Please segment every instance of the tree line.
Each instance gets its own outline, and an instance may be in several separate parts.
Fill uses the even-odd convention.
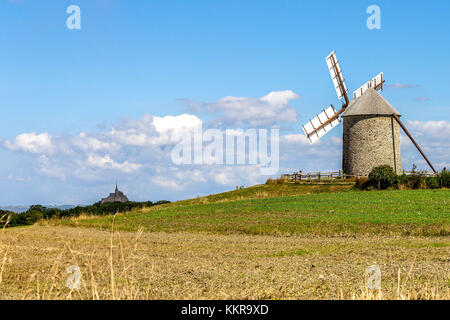
[[[69,209],[64,210],[56,208],[47,208],[41,205],[32,205],[25,213],[17,213],[1,210],[0,211],[0,226],[6,225],[8,227],[14,227],[32,225],[37,222],[44,219],[55,219],[75,217],[82,215],[93,215],[97,216],[112,215],[118,213],[122,213],[131,211],[135,209],[141,209],[147,207],[169,203],[171,202],[163,200],[154,203],[150,201],[144,202],[122,202],[104,203],[98,202],[89,206],[79,206]]]

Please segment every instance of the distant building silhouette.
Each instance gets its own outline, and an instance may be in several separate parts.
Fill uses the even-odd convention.
[[[129,201],[127,197],[128,196],[125,196],[123,192],[119,191],[117,184],[116,183],[116,188],[114,193],[110,193],[110,194],[108,197],[104,198],[101,199],[101,204],[105,203],[122,202],[127,202]]]

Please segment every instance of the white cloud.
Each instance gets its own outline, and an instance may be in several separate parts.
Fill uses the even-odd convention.
[[[406,126],[416,141],[437,170],[447,166],[446,165],[450,158],[450,141],[448,137],[450,136],[450,122],[444,121],[407,121]],[[413,163],[419,166],[419,169],[431,171],[430,169],[408,137],[403,132],[401,136],[402,152],[402,165],[404,169],[410,169]]]
[[[417,133],[421,136],[437,138],[442,137],[450,137],[450,122],[444,121],[407,121],[407,126],[409,130]]]
[[[102,169],[110,169],[122,171],[126,173],[131,173],[139,170],[142,166],[141,164],[131,163],[125,161],[122,163],[117,162],[108,155],[104,156],[100,156],[92,154],[89,154],[86,162],[88,166],[96,167]]]
[[[296,99],[300,99],[300,95],[294,93],[294,92],[290,90],[287,90],[283,91],[277,91],[271,92],[267,95],[261,98],[260,100],[268,103],[271,105],[276,105],[283,106],[288,105],[290,100]]]
[[[53,149],[51,136],[47,133],[37,134],[34,132],[31,133],[25,133],[21,134],[16,137],[14,142],[6,141],[4,144],[5,147],[13,151],[21,151],[36,154],[41,154],[49,152]]]
[[[6,177],[7,180],[12,181],[21,182],[25,182],[32,181],[32,178],[29,176],[24,177],[22,176],[17,176],[11,173]]]
[[[153,179],[150,180],[156,185],[163,188],[173,190],[178,190],[178,191],[183,189],[182,185],[181,185],[174,181],[170,179],[168,179],[168,177],[159,176],[151,178]]]
[[[175,170],[174,176],[180,181],[187,181],[186,177],[189,177],[188,181],[198,183],[206,183],[207,181],[206,177],[205,176],[205,172],[201,170],[195,169],[197,170]]]
[[[197,128],[202,125],[202,121],[194,115],[188,114],[182,114],[177,116],[154,117],[153,125],[158,132],[162,134],[175,130],[184,130],[193,128]]]
[[[95,132],[84,132],[74,135],[52,135],[45,133],[22,133],[11,141],[7,141],[2,145],[9,150],[18,153],[27,153],[34,157],[35,162],[30,162],[27,157],[27,168],[20,171],[20,176],[33,178],[36,173],[40,182],[47,176],[48,181],[58,181],[62,189],[66,186],[78,186],[84,192],[97,195],[99,186],[104,187],[101,192],[109,192],[108,186],[119,180],[121,186],[130,190],[130,199],[137,200],[160,199],[165,198],[173,200],[230,190],[238,185],[249,186],[265,182],[267,176],[261,176],[259,165],[174,165],[171,160],[171,150],[178,141],[173,135],[184,136],[193,129],[202,127],[202,121],[198,116],[190,114],[182,114],[177,116],[158,117],[147,115],[135,120],[123,119],[109,128],[104,127]],[[263,125],[270,126],[284,120],[295,120],[294,115],[286,116],[295,111],[289,106],[289,101],[299,96],[289,90],[271,93],[261,98],[243,98],[229,97],[221,99],[215,104],[203,104],[201,108],[211,108],[221,113],[214,123],[206,123],[205,129],[222,121],[235,125],[241,123],[245,132],[249,125]],[[280,134],[280,171],[276,176],[283,173],[301,170],[308,172],[339,170],[342,164],[342,141],[337,129],[312,146],[301,132]],[[450,155],[450,123],[446,121],[408,121],[406,125],[429,157],[437,167],[448,166]],[[413,163],[424,164],[412,145],[406,142],[402,134],[402,167],[409,169]],[[55,195],[60,194],[59,199],[66,199],[67,195],[57,190],[48,190]],[[234,127],[230,127],[230,134],[243,135]],[[222,126],[220,132],[226,132]],[[11,177],[10,183],[16,181]]]
[[[248,178],[249,176],[248,177],[249,172],[248,171],[244,177],[239,174],[243,172],[242,171],[241,168],[237,167],[233,168],[234,167],[226,167],[221,170],[215,174],[213,178],[215,183],[225,186],[238,185],[244,184],[245,179],[243,177]],[[246,170],[249,170],[250,168],[246,168]],[[251,168],[253,169],[253,165]]]
[[[59,167],[57,159],[56,161],[47,157],[46,155],[41,155],[38,160],[39,164],[39,172],[45,175],[46,175],[58,178],[62,180],[66,180],[66,175],[63,168]]]
[[[295,93],[290,90],[284,91],[274,91],[260,98],[236,97],[232,96],[224,97],[213,103],[203,103],[187,100],[180,100],[180,102],[186,104],[195,110],[200,110],[210,112],[218,115],[213,122],[215,126],[225,127],[242,126],[258,127],[265,126],[270,126],[280,122],[291,123],[297,121],[297,113],[294,108],[290,105],[290,100],[300,99],[300,95]]]
[[[198,116],[187,114],[182,114],[177,116],[154,117],[154,120],[153,124],[156,130],[159,134],[158,138],[154,139],[153,144],[159,145],[168,144],[179,141],[179,140],[186,132],[190,132],[194,129],[201,129],[203,124],[202,120],[197,117]]]
[[[137,131],[137,129],[117,130],[113,127],[109,133],[111,139],[116,140],[119,144],[123,145],[136,146],[143,146],[151,144],[151,136],[145,133],[141,133]]]
[[[213,165],[197,165],[177,166],[171,162],[170,154],[173,147],[178,141],[172,138],[174,134],[183,135],[195,128],[201,127],[202,122],[196,115],[183,114],[178,116],[155,117],[148,115],[136,120],[123,119],[111,128],[104,128],[98,133],[83,132],[77,135],[60,135],[51,138],[53,152],[48,155],[42,153],[36,162],[36,171],[41,174],[62,180],[79,181],[83,184],[129,179],[135,181],[144,180],[143,184],[150,184],[159,188],[157,192],[173,191],[177,194],[187,194],[192,195],[210,193],[214,190],[220,191],[224,188],[233,188],[237,185],[251,185],[265,182],[267,176],[261,176],[259,165],[233,165],[229,166]],[[320,161],[322,168],[330,169],[333,165],[328,158],[336,152],[334,143],[320,141],[318,145],[310,146],[303,134],[291,134],[280,137],[281,153],[285,168],[315,168]],[[296,96],[292,92],[270,94],[260,99],[260,103],[287,106],[289,99]],[[230,130],[229,134],[241,134],[236,130]],[[36,149],[20,149],[30,153]],[[323,161],[317,160],[321,156],[326,156]],[[325,143],[325,147],[318,146]],[[15,151],[19,149],[9,149]]]
[[[308,140],[304,134],[288,134],[281,137],[281,140],[289,144],[294,144],[296,143],[300,145],[310,145],[310,142],[309,144]],[[317,143],[320,143],[320,139],[319,142]]]
[[[116,142],[109,142],[103,141],[97,138],[91,137],[89,137],[86,133],[82,132],[84,133],[80,133],[79,137],[74,139],[73,140],[73,145],[85,151],[99,151],[103,150],[107,151],[119,149],[120,145]]]
[[[186,132],[202,126],[202,121],[194,115],[186,114],[182,114],[177,116],[154,117],[150,115],[146,115],[137,121],[129,120],[123,120],[121,124],[113,127],[110,131],[105,134],[106,138],[110,139],[121,145],[134,146],[139,147],[164,145],[178,142],[172,138],[175,136],[181,136]]]

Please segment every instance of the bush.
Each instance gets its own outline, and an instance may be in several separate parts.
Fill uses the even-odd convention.
[[[41,211],[37,210],[31,210],[31,209],[24,213],[18,213],[10,212],[9,215],[10,219],[8,225],[7,223],[6,227],[12,227],[23,226],[32,225],[43,218],[43,214]]]
[[[370,185],[369,179],[366,177],[358,177],[356,180],[355,185],[355,189],[367,189]]]
[[[426,185],[428,189],[439,189],[440,187],[440,178],[438,177],[427,177],[425,181]]]
[[[450,188],[450,172],[448,171],[444,168],[441,173],[440,176],[441,187]]]
[[[155,203],[154,204],[150,202],[150,201],[145,204],[146,207],[150,207],[154,205],[159,205],[168,204],[172,202],[165,200],[161,200],[159,201],[158,201]]]
[[[275,179],[270,178],[266,181],[266,185],[280,185],[285,184],[288,180],[286,178],[282,177],[281,178]]]
[[[397,181],[398,185],[402,185],[406,186],[409,185],[410,180],[410,176],[406,175],[407,174],[403,174],[398,176],[397,177]]]
[[[414,163],[411,172],[413,173],[410,175],[409,186],[413,189],[424,189],[426,185],[425,178],[421,173],[416,171],[417,167]]]
[[[397,186],[397,178],[396,174],[391,166],[387,165],[383,165],[373,169],[369,175],[369,180],[370,184],[377,188],[378,188],[378,190],[382,189],[386,189]]]
[[[427,177],[420,172],[416,171],[417,167],[414,164],[410,176],[404,174],[397,176],[398,187],[403,186],[409,189],[437,189],[446,187],[450,187],[450,173],[444,168],[440,174],[436,177]]]

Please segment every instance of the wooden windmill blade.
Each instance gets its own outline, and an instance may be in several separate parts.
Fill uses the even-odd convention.
[[[383,72],[382,72],[375,77],[353,92],[353,99],[357,99],[363,95],[368,89],[373,88],[378,91],[383,90],[383,85],[385,81],[383,77]]]
[[[412,136],[402,122],[397,114],[393,114],[394,119],[395,119],[406,134],[410,139],[425,160],[433,171],[434,173],[438,173],[435,169],[434,167],[424,153]]]
[[[340,124],[341,120],[339,116],[345,109],[338,112],[335,109],[332,104],[331,106],[324,110],[322,112],[312,119],[309,122],[302,126],[302,128],[310,143],[312,144],[316,142],[334,128]]]
[[[345,111],[349,103],[348,92],[338,61],[334,50],[326,59],[327,64],[338,98],[342,103],[342,108],[337,112],[333,105],[324,110],[314,118],[304,125],[303,124],[302,128],[310,143],[312,144],[316,142],[335,127],[340,124],[341,120],[339,116]]]
[[[338,98],[341,102],[342,100],[343,108],[347,107],[350,102],[348,96],[348,90],[345,83],[345,80],[342,75],[342,71],[340,67],[334,50],[326,59],[327,64]]]

